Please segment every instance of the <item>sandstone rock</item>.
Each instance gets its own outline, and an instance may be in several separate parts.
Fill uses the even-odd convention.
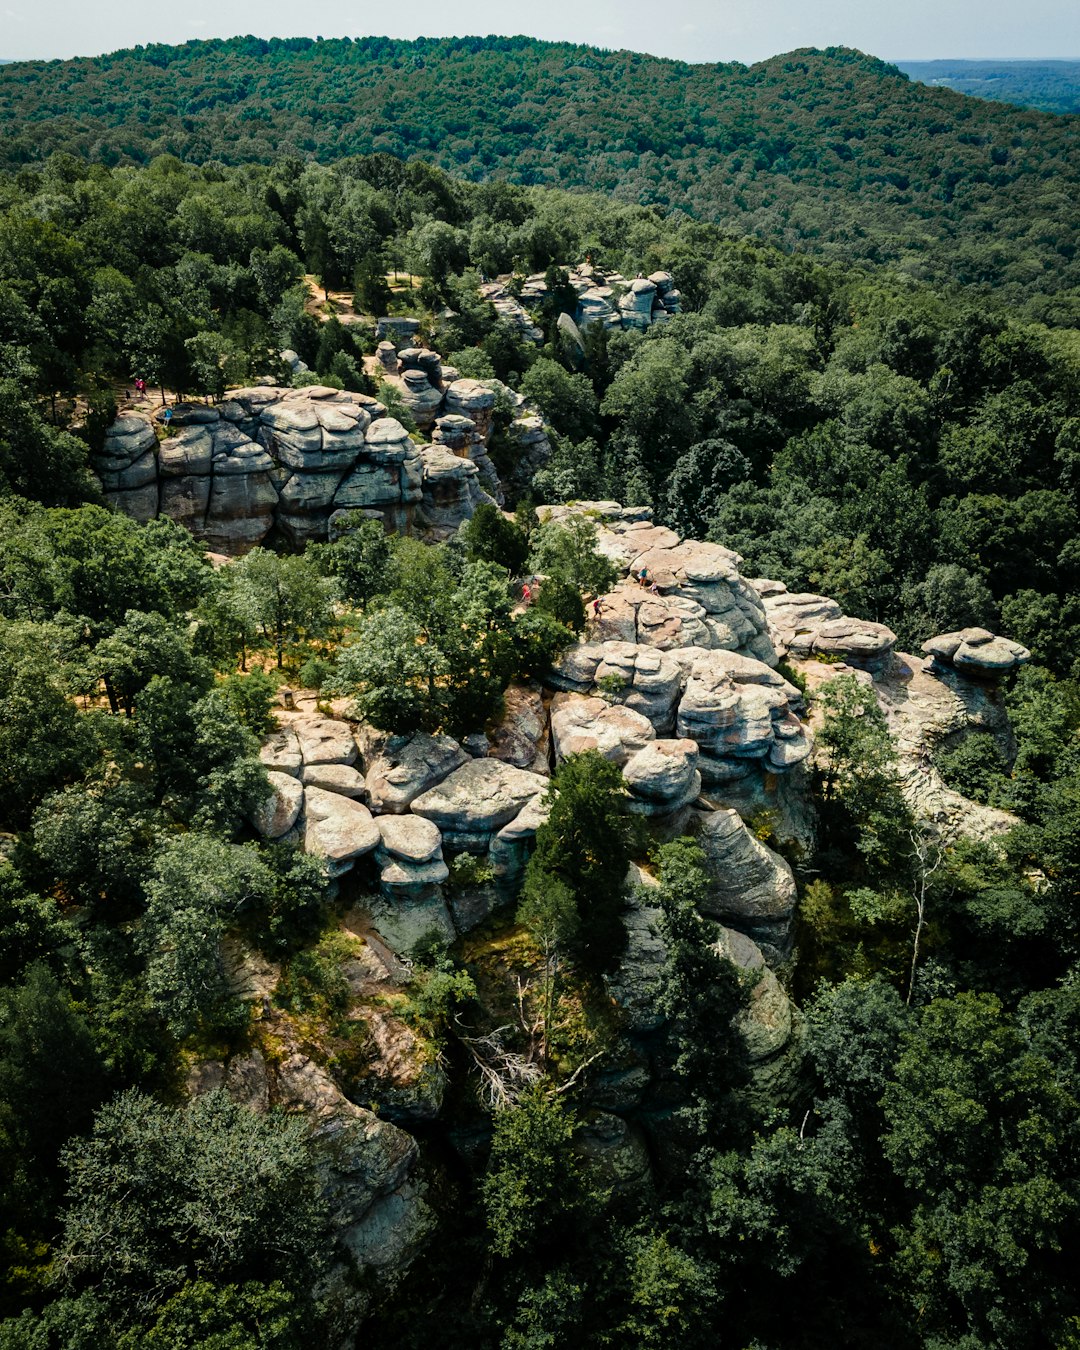
[[[223,1084],[230,1097],[235,1101],[258,1114],[264,1114],[270,1109],[270,1079],[266,1060],[257,1046],[245,1054],[234,1056],[228,1063]]]
[[[183,477],[189,475],[210,475],[214,451],[214,440],[210,427],[199,424],[181,427],[177,434],[164,440],[159,447],[158,458],[159,470],[162,477]]]
[[[501,718],[488,734],[488,755],[523,769],[545,775],[549,772],[548,761],[548,719],[540,688],[535,685],[512,684],[504,692]]]
[[[365,780],[369,803],[375,811],[396,814],[406,813],[414,801],[466,762],[467,757],[458,744],[449,737],[418,732],[407,736],[391,736],[363,727],[359,735],[365,769]]]
[[[697,799],[702,787],[701,775],[697,769],[698,748],[694,740],[655,740],[633,755],[623,766],[623,774],[634,798],[631,809],[646,814],[665,814],[675,811]]]
[[[723,782],[746,771],[741,762],[752,759],[767,760],[771,768],[785,770],[809,756],[813,743],[811,734],[794,715],[793,709],[802,705],[800,692],[763,663],[724,651],[710,651],[694,657],[678,712],[678,734],[696,740],[702,752],[700,767],[706,782]]]
[[[380,853],[414,864],[422,864],[441,858],[442,838],[438,827],[430,821],[419,816],[411,815],[386,815],[377,817],[376,822],[381,838]]]
[[[472,420],[480,437],[485,443],[490,432],[496,394],[480,381],[471,379],[458,379],[448,386],[445,395],[445,410],[447,414],[465,416]]]
[[[293,827],[300,815],[304,802],[304,788],[296,778],[286,773],[270,769],[267,774],[270,785],[270,793],[253,813],[252,822],[257,831],[265,838],[277,839],[283,836]]]
[[[211,478],[191,476],[182,478],[164,478],[160,484],[160,514],[187,528],[198,538],[205,538],[205,527],[211,493]]]
[[[475,513],[476,507],[482,502],[491,500],[479,485],[480,470],[471,459],[459,457],[442,446],[432,445],[421,450],[422,466],[422,497],[424,517],[440,537],[448,537]]]
[[[346,1082],[345,1089],[350,1099],[378,1103],[381,1118],[408,1123],[435,1120],[441,1109],[447,1084],[446,1072],[440,1063],[431,1059],[427,1045],[407,1023],[387,1010],[374,1007],[365,1012],[366,1027],[376,1052],[368,1073],[356,1080]]]
[[[1024,647],[1006,638],[996,636],[983,628],[967,628],[956,632],[934,636],[922,645],[922,650],[942,665],[950,667],[969,677],[994,680],[1002,678],[1030,659],[1031,653]]]
[[[733,963],[750,986],[749,1005],[738,1017],[737,1024],[743,1035],[749,1059],[754,1062],[766,1059],[776,1054],[786,1046],[792,1034],[792,1009],[789,999],[773,972],[769,969],[757,944],[743,934],[722,926],[714,949]]]
[[[304,846],[307,852],[325,858],[330,875],[337,876],[351,869],[357,858],[374,849],[380,841],[380,833],[368,809],[360,803],[320,788],[312,787],[305,790],[305,812],[306,824]]]
[[[432,821],[448,836],[477,836],[490,835],[514,819],[529,800],[547,789],[547,780],[540,776],[493,759],[472,760],[454,771],[437,786],[413,800],[412,811]]]
[[[785,930],[793,915],[797,897],[796,884],[790,867],[785,860],[757,839],[733,809],[694,813],[692,830],[705,855],[707,868],[714,883],[706,913],[744,929],[763,925],[771,931],[778,925]]]
[[[365,790],[364,777],[356,768],[346,764],[336,763],[316,763],[304,767],[301,776],[302,781],[305,785],[319,788],[351,798],[359,798]]]
[[[656,1006],[657,983],[663,970],[666,958],[666,948],[661,936],[659,907],[650,902],[649,892],[657,887],[656,879],[633,864],[628,877],[627,893],[622,916],[626,934],[626,944],[616,969],[604,979],[607,989],[622,1012],[629,1030],[640,1035],[656,1029],[664,1022]]]
[[[259,758],[266,767],[276,769],[281,774],[292,774],[293,778],[298,778],[304,762],[296,732],[288,726],[279,726],[263,743],[259,753]]]
[[[551,732],[557,758],[561,760],[572,754],[588,750],[597,750],[606,758],[621,766],[656,736],[649,719],[627,707],[608,703],[604,699],[564,693],[556,695],[551,707]]]
[[[139,522],[144,523],[157,517],[159,505],[159,490],[156,480],[142,487],[129,490],[105,491],[105,504],[111,509],[126,515]]]
[[[401,893],[385,896],[372,903],[370,909],[371,919],[376,931],[394,953],[403,958],[410,958],[418,943],[434,935],[442,942],[452,943],[457,935],[447,906],[436,885],[424,887],[415,897],[409,894],[410,887],[404,886]]]
[[[297,737],[305,766],[332,764],[352,765],[357,761],[358,751],[349,723],[319,716],[302,715],[295,718],[290,724]]]
[[[821,624],[814,637],[813,652],[828,655],[840,655],[848,662],[870,669],[879,668],[892,650],[896,640],[895,635],[883,624],[844,616]]]
[[[289,1054],[276,1069],[275,1097],[287,1111],[302,1113],[310,1122],[324,1160],[320,1170],[335,1232],[358,1267],[378,1270],[405,1266],[431,1225],[433,1218],[409,1178],[418,1158],[418,1145],[408,1133],[347,1100],[323,1069],[299,1051]],[[354,1272],[342,1272],[342,1285],[347,1289],[355,1280]]]
[[[595,1184],[613,1192],[631,1192],[636,1195],[651,1183],[652,1176],[649,1151],[642,1132],[617,1115],[592,1110],[574,1136],[573,1149]]]

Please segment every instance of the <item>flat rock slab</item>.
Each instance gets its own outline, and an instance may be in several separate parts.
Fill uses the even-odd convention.
[[[317,716],[297,718],[291,725],[298,738],[305,766],[320,764],[338,764],[353,765],[359,756],[351,728],[347,722]]]
[[[305,766],[301,775],[301,780],[305,785],[323,789],[351,798],[361,797],[365,789],[365,781],[363,775],[353,766],[339,763],[323,764],[319,763]]]
[[[364,805],[335,793],[314,787],[305,790],[306,825],[304,845],[307,852],[325,858],[332,876],[350,869],[356,859],[374,849],[380,843],[380,832],[369,810]]]
[[[375,812],[397,814],[406,813],[415,799],[439,783],[467,761],[468,757],[457,742],[447,736],[418,732],[408,736],[385,736],[365,728],[360,733],[366,770],[365,779],[369,802]]]
[[[493,759],[481,759],[464,764],[436,787],[418,797],[413,803],[413,812],[429,819],[442,829],[458,834],[491,834],[512,821],[530,800],[547,789],[548,783],[544,777]]]

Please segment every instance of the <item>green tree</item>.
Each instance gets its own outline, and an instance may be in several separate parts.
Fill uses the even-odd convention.
[[[543,1088],[536,1088],[515,1105],[497,1113],[488,1166],[480,1188],[493,1252],[502,1259],[550,1248],[562,1236],[567,1235],[586,1210],[586,1199],[579,1167],[570,1148],[576,1121],[561,1099]]]
[[[489,562],[504,568],[513,576],[521,576],[529,553],[529,544],[524,533],[514,521],[507,519],[494,504],[480,503],[473,516],[463,525],[459,535],[470,557],[478,561]]]
[[[607,969],[616,962],[625,939],[620,916],[625,879],[630,859],[631,827],[625,803],[625,788],[620,769],[594,750],[566,757],[554,776],[545,799],[550,806],[548,818],[537,831],[536,846],[528,866],[528,874],[550,899],[559,895],[555,882],[567,887],[576,905],[580,952],[594,969]]]
[[[729,1131],[737,1114],[732,1108],[731,1094],[748,1079],[746,1051],[734,1022],[747,1001],[736,967],[718,952],[700,910],[707,903],[711,887],[701,848],[688,838],[663,845],[658,855],[660,888],[657,896],[661,913],[660,926],[665,948],[664,965],[657,984],[657,1010],[667,1019],[675,1072],[682,1080],[691,1104],[682,1114],[698,1137],[715,1141],[726,1124]]]
[[[236,563],[230,572],[227,603],[244,630],[258,632],[275,651],[278,668],[282,668],[286,646],[310,636],[322,636],[330,619],[331,586],[312,560],[303,555],[279,555],[257,547]]]
[[[93,1292],[109,1309],[118,1327],[137,1326],[148,1313],[161,1316],[166,1305],[180,1295],[189,1307],[203,1297],[190,1286],[204,1280],[224,1298],[229,1286],[281,1284],[305,1309],[309,1327],[319,1325],[311,1291],[326,1258],[325,1210],[316,1175],[316,1159],[306,1122],[275,1113],[260,1116],[217,1091],[196,1098],[180,1111],[130,1091],[116,1098],[98,1113],[91,1138],[64,1155],[70,1183],[58,1263],[64,1285]],[[178,1316],[181,1307],[174,1301],[171,1316]]]
[[[530,565],[532,570],[575,587],[580,592],[602,595],[613,586],[618,574],[614,565],[597,550],[597,529],[594,521],[574,515],[562,523],[552,522],[541,526],[533,535]]]

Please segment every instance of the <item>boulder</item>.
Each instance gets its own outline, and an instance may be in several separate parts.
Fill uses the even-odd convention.
[[[267,776],[270,786],[269,795],[261,802],[252,815],[252,824],[264,838],[277,839],[283,836],[296,824],[304,804],[304,788],[294,776],[277,770],[269,770]]]
[[[577,694],[560,693],[555,696],[551,709],[551,734],[557,758],[561,760],[572,754],[595,749],[606,758],[621,766],[657,736],[652,725],[647,718],[627,707],[610,703],[600,698],[587,697]]]
[[[769,1058],[785,1048],[792,1035],[792,1007],[789,999],[756,943],[744,934],[721,926],[714,950],[734,964],[749,987],[749,1005],[737,1016],[737,1025],[743,1036],[749,1060],[753,1063]]]
[[[351,869],[357,858],[373,850],[380,843],[380,833],[367,807],[353,800],[320,788],[312,787],[305,790],[305,828],[304,845],[306,852],[325,858],[330,875],[337,876]]]
[[[923,643],[922,650],[942,666],[949,667],[971,678],[990,680],[1001,679],[1029,660],[1031,655],[1028,649],[1006,638],[994,635],[986,629],[970,627],[959,631],[938,635]]]
[[[548,761],[549,746],[548,719],[541,690],[537,685],[511,684],[504,693],[500,720],[488,732],[488,755],[532,772],[545,775],[549,772]]]
[[[263,743],[258,755],[267,768],[275,769],[282,774],[292,774],[294,779],[299,777],[304,760],[297,735],[290,726],[279,726]]]
[[[365,772],[365,784],[372,809],[381,813],[402,814],[408,811],[414,801],[466,762],[468,758],[457,742],[446,736],[418,732],[405,736],[392,736],[364,727],[359,734]]]
[[[491,428],[495,398],[495,392],[477,380],[465,378],[457,380],[450,384],[445,393],[445,410],[447,414],[463,416],[472,420],[481,439],[486,443]]]
[[[785,860],[755,837],[735,811],[722,810],[692,813],[691,828],[705,855],[707,868],[713,883],[705,909],[707,914],[740,927],[787,925],[793,916],[797,898],[796,884],[791,868]]]
[[[401,888],[386,886],[390,894],[385,893],[370,905],[370,918],[376,932],[396,955],[408,959],[420,941],[435,936],[445,943],[454,942],[457,934],[447,906],[437,886],[421,886],[416,895],[410,894],[411,886],[406,882]]]
[[[631,810],[650,815],[672,813],[696,800],[702,791],[701,775],[697,768],[698,746],[690,739],[672,740],[653,740],[635,754],[623,766],[623,775],[634,799]]]
[[[450,838],[489,836],[515,818],[528,801],[547,789],[547,780],[541,776],[491,758],[470,761],[457,769],[440,783],[415,799],[412,805],[413,812],[433,822]]]
[[[346,722],[315,715],[300,715],[292,721],[291,726],[297,737],[305,766],[332,764],[353,765],[357,760],[358,752],[351,728]]]
[[[385,815],[375,818],[381,837],[379,854],[417,865],[441,859],[442,837],[438,827],[430,821],[419,816],[411,815]]]

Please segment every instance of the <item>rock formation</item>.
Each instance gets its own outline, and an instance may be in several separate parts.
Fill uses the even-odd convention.
[[[387,382],[431,443],[418,445],[378,399],[317,385],[294,390],[262,386],[233,390],[217,406],[176,405],[165,428],[163,413],[124,412],[108,429],[102,449],[91,459],[108,505],[143,522],[164,515],[181,523],[215,552],[238,555],[262,542],[274,530],[293,547],[326,538],[335,513],[360,510],[382,520],[389,531],[415,533],[434,539],[450,537],[484,500],[503,504],[503,487],[487,451],[497,393],[489,384],[451,376],[434,351],[383,344],[380,355]],[[521,492],[552,451],[541,420],[519,395],[510,397],[516,413],[507,434],[523,448],[512,491]]]
[[[570,287],[577,297],[574,312],[569,316],[580,330],[598,322],[608,328],[647,328],[652,324],[666,321],[680,310],[681,297],[671,273],[659,272],[629,280],[617,272],[607,272],[588,263],[566,268]],[[549,291],[545,273],[527,276],[520,286],[520,299],[509,289],[512,277],[502,277],[481,287],[481,295],[491,303],[502,320],[513,326],[522,337],[539,344],[544,340],[543,332],[534,322],[528,311],[538,309],[547,298]]]

